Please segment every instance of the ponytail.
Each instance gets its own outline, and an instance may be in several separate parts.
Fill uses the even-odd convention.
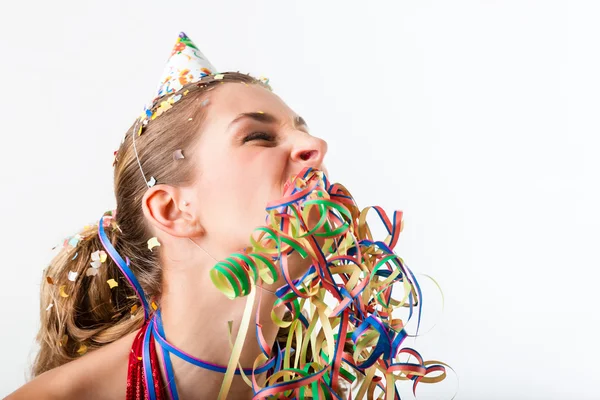
[[[65,240],[63,247],[44,272],[41,284],[41,296],[40,313],[41,325],[37,338],[40,348],[31,371],[34,377],[46,371],[64,364],[104,345],[110,343],[139,328],[143,324],[144,314],[138,304],[137,297],[115,263],[106,253],[98,234],[98,223],[83,227],[81,232]],[[104,232],[114,247],[119,247],[120,229],[117,224],[114,213],[108,212],[103,219]]]
[[[58,255],[54,258],[44,274],[41,286],[41,324],[37,339],[41,347],[33,366],[33,377],[64,364],[142,327],[148,307],[138,300],[136,291],[145,293],[148,300],[160,298],[162,286],[162,272],[158,252],[148,250],[147,243],[151,231],[143,214],[140,201],[148,187],[144,177],[140,173],[139,165],[143,165],[146,172],[158,178],[162,184],[178,185],[193,181],[195,170],[192,165],[168,162],[177,150],[185,150],[190,155],[207,112],[205,107],[199,107],[197,100],[205,99],[208,92],[224,82],[265,85],[262,81],[236,72],[226,72],[218,79],[211,75],[202,80],[202,84],[190,83],[185,88],[187,95],[179,100],[176,107],[147,126],[135,149],[132,144],[136,123],[129,129],[115,155],[114,165],[114,190],[119,216],[109,214],[109,218],[104,218],[107,248],[109,242],[123,259],[139,287],[121,272],[100,239],[97,224],[85,227],[80,233],[68,239]],[[102,250],[108,255],[100,265],[92,257],[99,258]],[[97,271],[90,271],[92,261],[96,263]]]

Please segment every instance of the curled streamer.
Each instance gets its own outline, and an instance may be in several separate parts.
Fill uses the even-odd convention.
[[[425,361],[415,349],[402,346],[407,334],[404,327],[411,318],[417,318],[417,332],[419,327],[423,300],[420,287],[414,275],[393,250],[403,229],[402,212],[397,210],[390,219],[381,207],[370,207],[360,210],[346,188],[339,184],[330,184],[322,171],[306,168],[286,185],[283,198],[267,206],[268,215],[266,225],[255,230],[248,248],[217,263],[211,271],[211,280],[229,299],[249,295],[260,281],[267,283],[281,282],[274,308],[285,307],[292,313],[292,321],[282,321],[272,312],[272,319],[278,326],[290,328],[288,339],[282,353],[267,346],[258,322],[256,326],[257,339],[263,350],[254,363],[255,369],[269,360],[277,359],[263,386],[258,385],[254,375],[244,378],[254,391],[254,399],[339,398],[338,390],[341,379],[351,384],[358,382],[356,398],[373,398],[376,389],[382,391],[387,399],[399,399],[395,381],[412,380],[414,394],[418,383],[437,383],[445,378],[447,364],[439,361]],[[293,277],[288,270],[288,257],[295,252],[311,261],[311,267],[299,278]],[[375,241],[366,220],[370,210],[374,210],[388,233],[384,240]],[[393,317],[393,311],[402,307],[409,310],[407,321]],[[236,365],[241,350],[238,346],[229,363]],[[409,361],[398,362],[399,355],[409,356]],[[228,389],[231,378],[226,376],[223,385]]]

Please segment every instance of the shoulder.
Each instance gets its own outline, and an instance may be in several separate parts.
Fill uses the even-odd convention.
[[[130,350],[136,331],[118,340],[78,359],[46,372],[37,377],[6,397],[4,400],[13,400],[38,399],[43,400],[66,399],[90,399],[123,398],[126,392],[128,363]]]

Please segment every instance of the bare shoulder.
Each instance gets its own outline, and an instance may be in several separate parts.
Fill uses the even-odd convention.
[[[4,400],[38,399],[42,400],[65,399],[91,399],[124,398],[126,391],[128,360],[131,347],[136,331],[108,345],[92,352],[76,360],[42,374],[7,396]]]

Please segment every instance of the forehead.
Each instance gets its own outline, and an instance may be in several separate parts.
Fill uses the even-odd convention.
[[[276,95],[267,89],[260,86],[251,84],[247,85],[240,83],[225,83],[209,94],[209,111],[207,116],[207,120],[211,125],[218,124],[222,124],[226,125],[241,113],[264,111],[285,119],[294,115],[294,112]]]

